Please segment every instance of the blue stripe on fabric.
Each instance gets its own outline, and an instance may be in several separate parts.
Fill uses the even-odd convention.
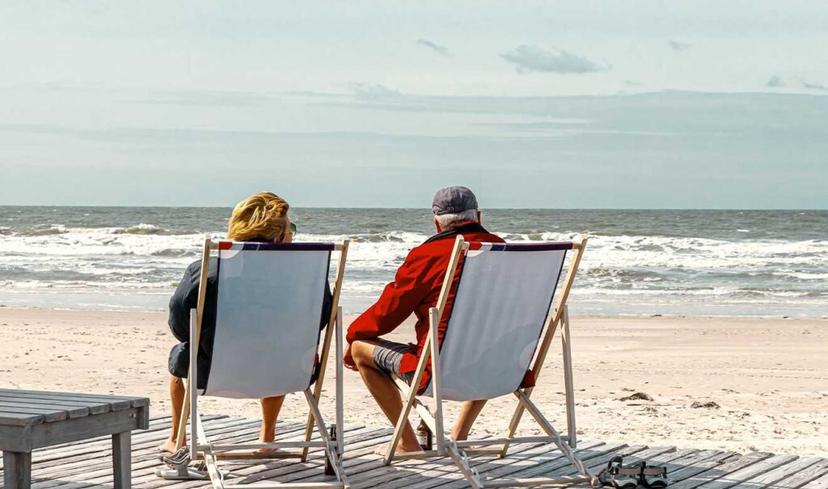
[[[241,250],[250,251],[254,250],[265,251],[332,251],[336,248],[334,243],[280,243],[254,242],[237,242],[233,244],[236,245],[241,244]]]
[[[489,250],[494,251],[541,251],[564,250],[568,250],[573,249],[574,245],[572,242],[540,242],[536,243],[482,243],[483,245],[490,246]]]

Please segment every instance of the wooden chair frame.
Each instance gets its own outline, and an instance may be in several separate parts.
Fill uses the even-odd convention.
[[[197,349],[192,345],[199,345],[206,294],[206,287],[209,259],[212,251],[218,250],[218,243],[206,238],[204,244],[197,307],[191,313],[189,374],[185,387],[185,397],[178,431],[177,448],[184,446],[184,435],[188,421],[190,426],[189,451],[192,460],[203,459],[214,489],[242,489],[248,486],[224,484],[224,476],[218,467],[218,460],[239,460],[297,458],[304,462],[310,448],[323,448],[336,476],[336,481],[329,482],[256,484],[257,488],[349,488],[342,466],[342,456],[344,451],[343,402],[343,317],[339,302],[349,245],[349,239],[333,247],[341,253],[337,265],[330,315],[322,342],[322,350],[319,361],[319,373],[312,391],[310,387],[303,392],[309,407],[308,425],[303,441],[222,445],[211,444],[204,433],[198,410],[198,390],[193,384],[193,379],[197,379]],[[336,386],[336,440],[331,439],[318,405],[322,390],[332,338],[335,334]],[[169,478],[194,479],[204,479],[204,474],[180,466]],[[271,456],[262,456],[254,451],[264,449],[301,449],[301,451],[277,453]],[[311,441],[314,425],[319,433],[321,441]]]
[[[532,388],[519,388],[513,393],[519,402],[509,425],[506,437],[458,441],[445,435],[439,369],[439,348],[434,347],[438,342],[438,329],[460,259],[469,250],[469,244],[459,235],[455,242],[442,287],[436,306],[430,309],[429,332],[413,378],[409,384],[396,376],[394,380],[405,401],[384,458],[384,463],[388,466],[393,460],[449,456],[473,488],[482,488],[573,484],[585,482],[594,485],[600,485],[597,479],[573,453],[572,449],[577,447],[570,333],[568,311],[566,303],[587,243],[587,237],[573,242],[574,255],[569,262],[569,267],[560,291],[544,322],[543,330],[530,369],[537,381],[556,330],[561,324],[567,421],[567,435],[561,435],[545,417],[535,403],[531,400]],[[496,479],[484,480],[469,462],[468,456],[486,454],[505,458],[511,443],[539,443],[552,443],[561,451],[578,473],[575,477],[516,479]],[[395,456],[396,447],[412,407],[433,433],[437,448],[421,453]],[[428,357],[432,366],[431,386],[436,409],[433,415],[424,403],[417,399],[417,391],[424,373]],[[516,437],[515,433],[524,411],[528,411],[547,435]]]

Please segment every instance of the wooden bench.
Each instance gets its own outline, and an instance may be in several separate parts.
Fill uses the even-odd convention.
[[[112,435],[114,482],[115,489],[129,489],[131,482],[131,430],[148,429],[149,409],[149,398],[144,398],[8,389],[0,389],[0,448],[3,452],[3,467],[4,489],[29,489],[31,485],[32,450],[107,435]]]

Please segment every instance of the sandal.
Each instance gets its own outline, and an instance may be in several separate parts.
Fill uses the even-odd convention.
[[[668,485],[666,467],[660,466],[647,466],[643,460],[640,464],[639,483],[645,488],[659,489],[666,488]]]
[[[606,468],[599,473],[598,478],[602,485],[619,489],[635,489],[638,485],[638,476],[641,470],[637,467],[624,467],[622,457],[616,456],[609,461]]]

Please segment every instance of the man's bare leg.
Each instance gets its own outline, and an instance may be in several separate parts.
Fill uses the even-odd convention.
[[[485,405],[487,400],[476,400],[474,401],[467,401],[462,404],[459,416],[452,429],[451,434],[452,438],[456,440],[466,440],[470,430],[474,422]]]
[[[172,424],[170,437],[161,445],[159,446],[159,450],[167,452],[175,452],[176,448],[176,441],[181,415],[181,410],[183,405],[185,394],[185,387],[182,379],[173,375],[170,375],[169,389],[171,402],[171,422]],[[185,435],[185,444],[186,442],[186,433]]]
[[[351,353],[358,370],[366,386],[392,425],[396,423],[402,411],[402,402],[400,398],[399,391],[392,380],[383,372],[378,369],[373,361],[373,352],[375,345],[368,341],[356,341],[351,344]],[[401,452],[418,452],[422,450],[412,427],[407,421],[403,428],[402,435],[397,448]]]

